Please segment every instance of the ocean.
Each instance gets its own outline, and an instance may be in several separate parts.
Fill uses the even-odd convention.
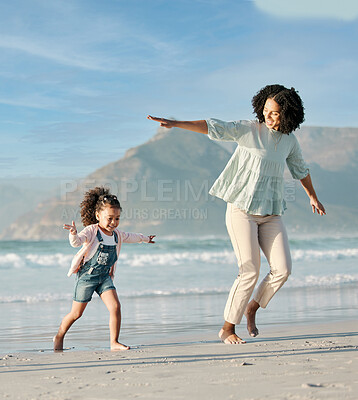
[[[156,344],[193,337],[217,339],[217,333],[223,322],[223,311],[229,290],[238,273],[238,269],[229,237],[205,237],[179,238],[173,237],[157,238],[156,244],[124,244],[117,266],[115,281],[122,307],[122,325],[120,341],[131,346]],[[0,271],[2,275],[0,297],[0,354],[27,351],[51,351],[52,340],[64,315],[70,310],[75,277],[66,277],[71,260],[77,249],[72,248],[67,241],[39,242],[26,242],[2,241],[0,245]],[[347,237],[291,237],[290,242],[293,264],[292,275],[265,310],[258,310],[257,323],[261,332],[272,325],[299,324],[308,324],[357,318],[358,302],[358,235]],[[108,312],[96,293],[81,319],[76,322],[66,336],[65,348],[77,350],[109,349]],[[262,255],[261,278],[268,272],[268,263]],[[240,336],[247,338],[244,319],[237,331]]]

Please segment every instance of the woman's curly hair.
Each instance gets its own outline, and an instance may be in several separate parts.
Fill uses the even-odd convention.
[[[252,99],[252,104],[254,111],[260,123],[264,123],[265,119],[263,113],[265,103],[268,98],[272,99],[281,107],[279,132],[287,134],[297,129],[304,120],[304,108],[303,103],[297,91],[293,87],[290,89],[278,84],[274,85],[268,85],[261,89]]]
[[[111,207],[115,207],[122,211],[120,204],[116,196],[110,194],[109,189],[103,187],[96,187],[90,190],[85,193],[84,198],[80,205],[81,209],[81,218],[83,226],[87,226],[98,222],[96,218],[96,212],[100,212],[106,205],[110,205]]]

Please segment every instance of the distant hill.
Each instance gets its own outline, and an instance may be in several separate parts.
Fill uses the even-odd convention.
[[[60,178],[30,178],[0,179],[0,233],[5,231],[8,226],[24,214],[34,209],[41,200],[49,198],[57,193],[60,180]]]
[[[220,173],[234,150],[236,144],[211,141],[204,135],[174,128],[170,130],[159,128],[157,134],[146,143],[128,150],[122,158],[97,170],[82,180],[63,180],[55,196],[40,202],[36,207],[11,224],[1,236],[2,239],[20,239],[25,240],[58,239],[65,238],[66,234],[62,228],[63,223],[69,222],[73,219],[79,224],[79,207],[83,194],[88,188],[103,184],[111,188],[111,191],[119,196],[123,209],[121,220],[121,229],[159,235],[218,235],[227,234],[224,219],[226,204],[222,201],[208,195],[209,188]],[[331,233],[357,231],[358,222],[358,190],[355,184],[358,171],[357,155],[358,151],[358,128],[337,128],[303,127],[297,134],[306,159],[310,163],[313,182],[320,199],[327,209],[328,214],[325,218],[312,215],[308,200],[299,182],[291,180],[287,174],[286,190],[288,209],[285,214],[285,218],[288,230],[298,233]]]

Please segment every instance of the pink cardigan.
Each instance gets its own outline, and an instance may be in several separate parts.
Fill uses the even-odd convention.
[[[82,247],[73,258],[69,271],[67,275],[70,276],[75,273],[80,269],[80,266],[93,257],[96,252],[99,245],[99,242],[97,238],[98,224],[93,224],[86,227],[79,233],[75,235],[69,234],[69,240],[72,247],[78,247],[82,245]],[[136,243],[149,242],[149,237],[139,233],[128,233],[115,229],[118,237],[117,252],[117,258],[119,255],[122,243]],[[113,277],[117,262],[112,267],[110,273]]]

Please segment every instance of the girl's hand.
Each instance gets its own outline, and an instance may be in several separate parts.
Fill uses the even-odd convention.
[[[75,224],[74,220],[73,222],[72,220],[72,225],[64,224],[63,228],[67,230],[69,230],[72,235],[76,235],[77,234],[77,230]]]
[[[159,122],[161,126],[169,129],[175,127],[175,123],[178,122],[174,120],[170,120],[162,118],[154,117],[149,115],[148,114],[147,119]]]
[[[149,241],[148,243],[155,243],[155,241],[153,241],[153,238],[157,235],[150,235],[148,236],[150,240]]]
[[[311,199],[310,202],[312,208],[312,212],[315,213],[317,210],[317,214],[322,215],[326,215],[325,209],[323,205],[317,200],[319,199]]]

